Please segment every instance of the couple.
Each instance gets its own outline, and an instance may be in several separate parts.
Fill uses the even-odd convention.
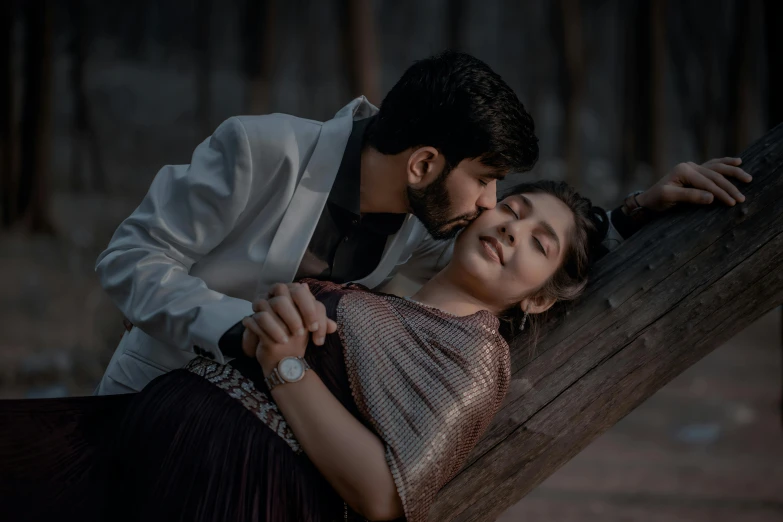
[[[516,186],[498,201],[495,184],[509,173],[531,170],[539,154],[532,120],[510,88],[486,64],[466,54],[448,52],[412,65],[377,109],[359,97],[324,124],[283,115],[231,118],[195,151],[190,165],[162,168],[138,209],[122,223],[96,265],[102,284],[126,316],[126,332],[98,388],[104,411],[122,412],[114,434],[93,456],[99,467],[72,458],[88,483],[101,491],[113,520],[395,520],[423,521],[437,492],[459,469],[498,408],[509,385],[509,341],[528,333],[535,317],[561,301],[577,298],[587,281],[588,260],[607,243],[625,238],[656,213],[681,202],[710,203],[715,197],[730,206],[745,199],[727,178],[750,181],[735,158],[716,159],[703,165],[681,164],[648,191],[632,194],[609,217],[563,183],[540,181]],[[424,286],[407,299],[381,292],[396,273]]]

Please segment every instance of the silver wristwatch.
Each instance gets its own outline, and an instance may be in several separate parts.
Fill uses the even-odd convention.
[[[277,366],[268,377],[265,378],[265,383],[270,391],[275,387],[282,384],[296,382],[302,379],[305,373],[310,367],[305,359],[301,357],[285,357],[279,361]]]

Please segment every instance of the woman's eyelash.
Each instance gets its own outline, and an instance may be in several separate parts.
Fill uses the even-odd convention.
[[[511,205],[505,204],[502,205],[507,208],[516,218],[517,219],[519,219],[519,215],[513,210],[513,208],[509,206]]]
[[[539,249],[545,256],[546,254],[546,252],[542,244],[536,237],[533,238]]]

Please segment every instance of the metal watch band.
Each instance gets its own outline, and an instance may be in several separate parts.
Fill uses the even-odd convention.
[[[275,367],[269,376],[265,378],[265,383],[269,391],[270,391],[277,386],[290,382],[282,378],[279,372],[277,367]],[[303,365],[303,374],[312,368],[303,357],[296,357]]]

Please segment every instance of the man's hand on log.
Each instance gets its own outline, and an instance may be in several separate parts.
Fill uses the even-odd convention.
[[[743,161],[739,158],[712,159],[701,165],[690,162],[678,164],[665,176],[649,189],[637,196],[638,204],[647,209],[659,212],[667,210],[680,203],[703,204],[711,204],[716,198],[726,205],[733,206],[738,202],[744,202],[745,198],[739,190],[728,178],[733,178],[745,183],[750,182],[753,178],[739,166]]]

